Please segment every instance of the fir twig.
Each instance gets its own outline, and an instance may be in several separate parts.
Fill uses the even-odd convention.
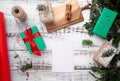
[[[82,43],[82,45],[92,45],[93,44],[92,40],[83,40]]]
[[[113,56],[114,50],[115,49],[110,49],[106,51],[102,54],[102,57],[110,57],[112,54]]]
[[[32,61],[31,63],[27,63],[27,64],[22,66],[20,69],[23,73],[24,72],[29,69],[32,68]]]
[[[94,72],[98,72],[96,73],[102,74],[104,72],[101,68],[94,66],[95,67],[91,67],[91,70]]]

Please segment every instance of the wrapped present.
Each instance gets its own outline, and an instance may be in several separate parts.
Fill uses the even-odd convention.
[[[100,15],[96,24],[93,30],[93,33],[103,38],[106,38],[108,33],[109,33],[111,27],[118,13],[107,8],[104,8],[102,11],[101,15]]]
[[[30,29],[26,29],[25,31],[20,33],[21,36],[23,40],[26,45],[27,48],[30,53],[30,54],[34,54],[38,56],[41,56],[41,52],[38,50],[44,50],[42,49],[46,48],[45,42],[44,41],[38,30],[36,26],[32,26]]]
[[[39,5],[38,5],[37,9],[39,10],[39,16],[41,21],[45,23],[53,22],[54,19],[53,14],[51,3],[48,1],[46,1],[46,2]]]
[[[115,47],[113,47],[111,43],[107,41],[106,40],[95,54],[93,58],[95,61],[105,67],[108,67],[109,64],[115,55],[117,51]]]

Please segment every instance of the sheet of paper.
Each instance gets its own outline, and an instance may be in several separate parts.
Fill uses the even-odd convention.
[[[54,43],[53,41],[52,48],[53,52],[52,53],[53,57],[52,62],[52,72],[73,72],[74,70],[74,52],[73,47],[74,49],[73,44],[74,43],[67,41],[55,41]]]

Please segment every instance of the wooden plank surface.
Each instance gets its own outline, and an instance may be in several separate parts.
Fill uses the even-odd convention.
[[[53,73],[50,71],[42,71],[38,70],[40,71],[31,71],[30,77],[28,79],[26,76],[18,74],[18,72],[14,71],[10,72],[14,75],[12,75],[12,80],[15,81],[22,81],[20,80],[27,81],[57,81],[55,80],[60,81],[95,81],[95,79],[89,74],[89,70],[80,70],[73,73]],[[15,77],[13,76],[18,76],[16,77]],[[21,77],[17,77],[19,76],[20,76]]]
[[[89,14],[90,16],[89,10],[86,10],[82,12],[84,18],[84,22],[78,23],[67,28],[63,29],[57,31],[52,33],[48,33],[45,26],[41,21],[40,23],[38,12],[36,9],[37,5],[41,1],[37,0],[21,0],[23,1],[15,0],[11,1],[5,0],[1,0],[0,3],[0,11],[3,11],[5,14],[5,18],[6,22],[7,32],[6,34],[8,42],[9,54],[11,69],[11,73],[12,81],[57,81],[55,80],[62,81],[95,81],[95,80],[89,73],[91,65],[92,66],[97,65],[93,60],[93,56],[95,52],[99,49],[100,45],[104,42],[104,40],[96,36],[89,36],[87,33],[87,32],[83,26],[84,23],[89,21]],[[24,44],[22,40],[19,35],[19,30],[18,26],[15,21],[13,16],[11,14],[11,9],[14,5],[18,5],[22,7],[26,12],[28,15],[27,24],[30,26],[34,25],[38,26],[38,28],[46,43],[47,47],[47,49],[43,51],[42,50],[43,56],[41,57],[37,57],[39,58],[30,55],[26,48],[23,44]],[[53,42],[57,40],[62,41],[66,40],[71,41],[74,43],[74,53],[75,57],[74,62],[75,64],[74,69],[75,67],[75,72],[71,73],[53,73],[51,72],[52,64],[51,59],[52,61],[52,55],[51,42]],[[23,63],[27,62],[32,61],[34,62],[34,66],[38,68],[27,71],[30,73],[29,79],[25,74],[23,75],[19,74],[19,73],[16,68],[20,66],[19,61],[20,63],[20,60],[14,58],[15,54],[15,53],[19,54],[20,58],[22,62]],[[93,44],[95,45],[89,46],[83,46],[81,41],[85,39],[89,39],[93,40]],[[53,5],[53,6],[64,2],[65,0],[58,0],[54,1],[51,1]],[[79,4],[80,4],[83,6],[87,4],[88,3],[84,0],[78,0]],[[19,22],[21,26],[20,27],[20,31],[22,31],[26,28],[25,27],[24,23]],[[18,38],[19,40],[19,42],[15,42],[17,41]],[[19,45],[22,44],[23,46]],[[32,73],[34,72],[35,74]],[[15,45],[15,49],[14,47]]]

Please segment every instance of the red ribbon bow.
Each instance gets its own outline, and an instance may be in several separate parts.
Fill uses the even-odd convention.
[[[38,48],[34,40],[33,39],[37,37],[41,36],[39,32],[37,32],[34,34],[32,34],[32,29],[31,28],[29,29],[24,31],[24,33],[26,36],[27,37],[23,39],[24,43],[29,42],[30,44],[31,49],[34,54],[40,56],[41,56],[41,53]]]

